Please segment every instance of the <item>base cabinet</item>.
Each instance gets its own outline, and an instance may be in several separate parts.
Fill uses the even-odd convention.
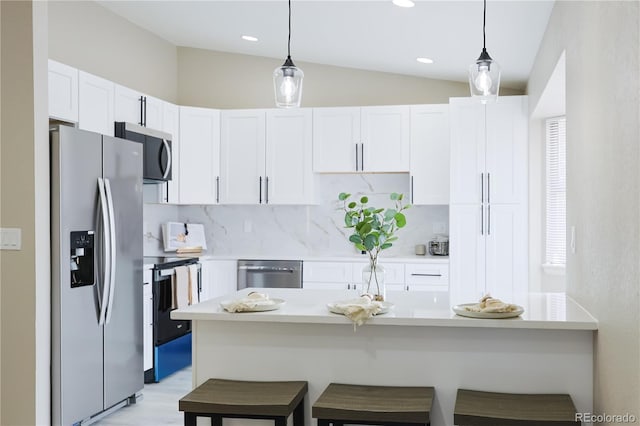
[[[237,291],[237,260],[205,260],[201,259],[200,262],[202,265],[202,288],[200,294],[200,302],[232,293]]]

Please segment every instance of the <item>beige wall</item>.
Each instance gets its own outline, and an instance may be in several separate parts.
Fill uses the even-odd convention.
[[[131,23],[92,1],[49,1],[49,52],[50,58],[150,95],[172,102],[177,101],[177,48],[172,44]]]
[[[36,139],[34,113],[35,97],[34,82],[34,26],[33,17],[34,9],[30,1],[1,1],[0,5],[1,11],[1,70],[0,83],[2,91],[0,113],[0,226],[22,228],[22,249],[18,251],[0,251],[0,336],[1,358],[0,370],[1,408],[0,425],[36,425],[36,279],[38,249],[35,232],[37,226],[35,197],[37,184],[35,166]],[[47,264],[48,258],[38,259]]]
[[[532,112],[561,53],[566,49],[567,96],[566,101],[567,133],[567,224],[577,229],[576,253],[567,252],[567,292],[589,310],[599,321],[595,350],[595,391],[594,412],[612,414],[631,412],[640,418],[640,171],[640,117],[639,2],[588,2],[558,1],[555,6],[529,82],[528,89]]]
[[[178,103],[182,105],[217,108],[274,108],[274,98],[272,76],[274,69],[281,65],[283,60],[190,48],[178,47]],[[304,72],[302,107],[386,105],[432,103],[447,103],[450,97],[469,96],[469,84],[423,78],[315,64],[295,61]],[[503,94],[522,94],[522,91],[504,89]]]

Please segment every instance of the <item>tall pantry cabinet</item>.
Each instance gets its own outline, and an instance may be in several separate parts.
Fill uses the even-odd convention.
[[[511,303],[528,291],[527,213],[528,185],[527,173],[528,105],[526,96],[499,97],[497,103],[483,104],[471,98],[450,98],[451,139],[450,202],[450,292],[451,302],[455,304],[477,301],[484,293]]]

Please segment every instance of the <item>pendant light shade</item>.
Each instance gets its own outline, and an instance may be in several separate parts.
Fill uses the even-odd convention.
[[[486,19],[486,0],[484,0],[483,29],[483,48],[481,53],[477,60],[469,66],[469,80],[471,96],[479,98],[482,103],[486,103],[489,101],[496,101],[499,93],[500,77],[501,70],[499,64],[492,59],[486,49],[486,37],[485,33]]]
[[[288,108],[299,107],[301,102],[303,81],[304,74],[302,70],[295,66],[291,58],[290,53],[291,25],[291,0],[289,0],[289,25],[288,48],[288,54],[287,58],[282,66],[274,70],[273,76],[275,96],[276,106],[282,108]]]

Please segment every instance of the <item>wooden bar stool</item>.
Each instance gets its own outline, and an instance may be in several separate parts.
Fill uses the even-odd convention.
[[[582,424],[575,419],[576,413],[576,408],[570,396],[566,394],[514,394],[486,392],[458,389],[454,413],[454,424],[460,426],[572,426]]]
[[[287,381],[275,382],[241,381],[218,379],[210,379],[179,400],[179,410],[184,412],[184,426],[196,426],[196,417],[210,417],[212,426],[222,426],[222,418],[263,419],[274,420],[276,426],[286,426],[289,415],[293,414],[293,426],[304,426],[304,397],[308,389],[307,381]]]
[[[430,411],[432,406],[434,391],[434,387],[406,387],[384,386],[369,386],[331,383],[312,406],[312,417],[318,418],[318,426],[327,426],[331,423],[335,426],[341,426],[346,423],[352,423],[372,425],[430,425]]]

